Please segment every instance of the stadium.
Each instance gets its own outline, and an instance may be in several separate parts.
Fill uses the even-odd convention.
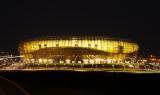
[[[120,39],[108,37],[98,36],[60,36],[56,37],[54,36],[48,37],[43,37],[32,39],[27,40],[20,43],[19,46],[19,51],[21,56],[23,56],[23,61],[24,61],[28,64],[62,64],[60,63],[67,64],[103,64],[116,63],[120,63],[131,57],[136,57],[139,49],[139,46],[135,43],[131,41],[124,39]]]

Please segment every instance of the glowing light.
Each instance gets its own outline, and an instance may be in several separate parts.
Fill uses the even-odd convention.
[[[43,63],[48,64],[48,60],[47,59],[43,59]]]
[[[111,63],[113,61],[111,59],[107,59],[107,63]]]
[[[128,54],[137,52],[139,48],[137,44],[127,41],[104,39],[97,39],[93,40],[89,39],[79,39],[75,37],[74,37],[70,39],[40,39],[28,41],[20,44],[19,48],[21,56],[23,56],[24,59],[32,59],[30,60],[26,60],[28,63],[33,62],[33,63],[38,59],[38,63],[45,63],[43,64],[49,63],[53,63],[54,58],[56,59],[57,57],[55,56],[61,56],[58,58],[60,58],[64,59],[58,62],[63,63],[82,63],[86,64],[91,63],[91,64],[98,63],[110,63],[113,61],[126,59],[127,55]],[[63,49],[67,49],[65,48],[77,48],[79,49],[77,53],[80,52],[81,55],[82,53],[82,59],[79,59],[76,61],[75,61],[76,59],[66,59],[66,61],[63,55]],[[84,54],[86,55],[83,55],[83,49],[85,54],[86,51],[86,50],[90,50],[91,55]],[[55,52],[62,52],[61,55],[54,55],[54,53],[57,54],[59,54]],[[51,53],[49,53],[49,49],[56,50]],[[99,56],[99,55],[100,54],[96,55],[95,53],[104,53],[104,56],[103,54]],[[41,55],[37,52],[42,51]],[[46,54],[45,50],[47,50],[48,48],[48,52]],[[35,58],[37,58],[36,60],[31,60]],[[84,58],[85,58],[88,57],[88,59],[83,59]],[[69,51],[69,53],[71,52],[72,50]],[[93,50],[94,51],[93,54],[92,53]],[[68,56],[69,54],[66,54]],[[97,56],[94,56],[94,53],[95,55]],[[66,58],[71,58],[69,57],[68,57]],[[82,60],[84,61],[80,61],[80,60]],[[72,51],[71,53],[72,56]],[[49,60],[47,59],[50,58]]]
[[[90,65],[91,64],[94,64],[94,60],[89,60]]]
[[[78,63],[83,63],[80,61],[78,61]]]
[[[96,63],[100,63],[101,59],[95,59]]]
[[[128,66],[133,68],[134,66],[130,64],[129,66],[128,64]]]
[[[42,58],[38,59],[38,61],[41,65],[42,62],[42,59],[40,59]]]
[[[84,64],[88,64],[88,59],[83,59],[84,63]]]
[[[68,59],[64,61],[66,61],[66,63],[70,63],[71,60]]]
[[[44,41],[46,40],[42,41],[44,40],[40,41],[33,41],[25,43],[24,42],[24,47],[23,51],[21,47],[21,51],[26,52],[32,52],[40,49],[39,46],[39,44],[42,44],[42,47],[40,48],[47,48],[45,47],[44,46],[44,42],[46,42],[47,45],[45,46],[49,47],[56,47],[56,44],[60,45],[58,46],[63,48],[68,47],[75,47],[75,44],[78,44],[76,45],[82,48],[89,48],[99,50],[106,51],[104,52],[118,53],[119,51],[119,46],[122,46],[123,48],[122,53],[130,53],[138,50],[138,45],[134,44],[135,43],[123,42],[115,41],[105,40],[107,41],[103,40],[97,40],[97,44],[96,45],[94,40],[77,40],[79,41],[71,40],[58,40],[60,41],[52,40],[48,40]],[[91,46],[88,46],[88,44],[91,44]],[[96,48],[94,45],[94,44],[97,46]],[[66,44],[67,43],[69,44]]]
[[[60,61],[59,63],[64,63],[64,61]]]
[[[75,63],[75,61],[72,61],[72,63]]]

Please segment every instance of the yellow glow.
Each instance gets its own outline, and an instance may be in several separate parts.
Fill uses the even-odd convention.
[[[54,40],[50,39],[46,40],[34,40],[30,41],[20,44],[19,49],[22,56],[24,56],[24,59],[33,59],[31,60],[33,63],[37,60],[34,60],[34,55],[33,57],[32,52],[42,49],[47,48],[80,48],[84,48],[94,50],[102,51],[110,54],[105,56],[101,55],[100,57],[96,57],[96,59],[81,59],[84,61],[78,61],[78,63],[82,63],[83,62],[84,64],[93,63],[105,63],[105,61],[109,63],[111,63],[111,61],[121,60],[126,58],[127,54],[133,53],[138,51],[139,50],[139,46],[137,44],[130,42],[126,41],[114,40],[100,40],[102,39],[92,40],[80,39],[72,38],[74,39],[62,40]],[[39,58],[38,61],[40,63],[53,63],[54,60],[53,60],[49,58],[47,59]],[[75,63],[77,62],[70,59],[66,58],[66,59],[60,61],[60,63]],[[106,60],[107,59],[109,60]]]
[[[122,46],[123,48],[123,52],[121,53],[131,53],[137,51],[138,51],[139,48],[137,44],[128,42],[119,41],[103,40],[96,40],[98,41],[91,40],[65,40],[44,40],[40,41],[32,41],[24,43],[23,46],[24,48],[21,50],[25,53],[30,52],[36,51],[34,50],[39,50],[40,48],[52,47],[56,47],[56,44],[60,45],[58,46],[62,48],[69,47],[75,47],[75,45],[76,45],[81,48],[88,48],[98,50],[105,51],[103,52],[118,53],[119,51],[119,46]],[[41,47],[38,46],[41,45]],[[95,46],[96,44],[96,48]],[[46,44],[46,47],[45,46]]]
[[[88,59],[83,59],[84,63],[84,64],[88,64],[89,59],[88,61]]]
[[[70,63],[71,60],[68,59],[64,61],[66,61],[66,63]]]
[[[110,63],[112,62],[112,59],[107,59],[107,62]]]

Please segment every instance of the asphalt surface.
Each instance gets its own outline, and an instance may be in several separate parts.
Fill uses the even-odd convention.
[[[39,71],[35,72],[29,71],[31,72],[19,71],[13,71],[9,72],[7,71],[5,72],[0,72],[0,76],[2,76],[9,80],[14,82],[31,95],[118,95],[116,94],[123,95],[129,95],[134,94],[138,95],[142,94],[142,95],[146,94],[155,95],[153,94],[159,95],[157,94],[159,91],[159,87],[157,87],[160,83],[160,74],[152,74],[148,73],[144,74],[136,74],[117,72],[83,72],[63,71]],[[14,85],[2,79],[0,79],[0,87],[1,89],[0,94],[2,94],[2,89],[6,94],[7,95],[25,95],[23,92]]]

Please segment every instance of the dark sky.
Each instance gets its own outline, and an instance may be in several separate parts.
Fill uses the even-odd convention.
[[[86,0],[59,0],[55,1],[53,0],[49,1],[45,0],[36,0],[38,1],[30,0],[32,1],[26,0],[4,0],[0,2],[0,43],[1,43],[0,47],[0,51],[8,51],[13,53],[17,52],[18,43],[23,40],[40,36],[55,35],[100,35],[117,37],[124,38],[132,40],[136,42],[140,45],[140,55],[146,55],[151,53],[155,54],[160,55],[160,34],[159,36],[160,27],[159,3],[151,1],[143,0],[145,1],[139,0],[125,0],[127,1],[119,0],[106,0],[102,1],[98,0],[90,0],[92,1]]]

